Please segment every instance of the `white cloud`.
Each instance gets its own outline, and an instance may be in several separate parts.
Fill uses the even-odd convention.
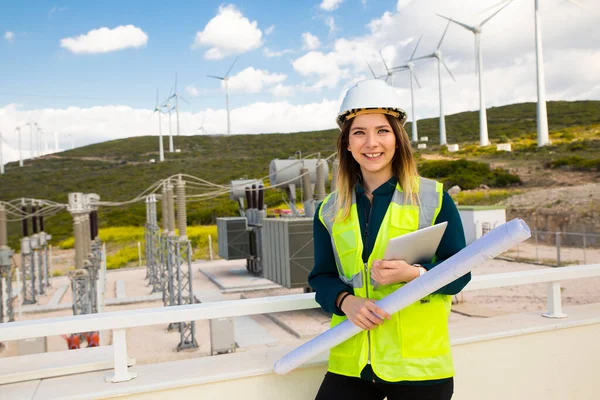
[[[313,35],[309,32],[306,32],[302,34],[303,44],[304,42],[303,47],[308,50],[314,50],[320,47],[321,45],[319,38]]]
[[[115,105],[86,108],[73,107],[63,108],[51,108],[36,110],[24,110],[14,104],[10,104],[0,109],[0,131],[12,133],[4,136],[8,143],[4,145],[4,162],[18,161],[18,136],[13,128],[26,122],[31,114],[36,115],[38,123],[47,134],[47,139],[51,142],[49,147],[53,149],[53,138],[50,132],[59,132],[59,147],[63,150],[71,148],[71,138],[67,136],[72,134],[75,147],[121,138],[150,135],[156,136],[158,152],[158,119],[151,109],[138,109],[126,106]],[[237,108],[231,110],[232,133],[255,134],[277,132],[292,132],[330,129],[335,126],[334,117],[340,101],[324,99],[314,103],[294,105],[286,101],[276,102],[260,102]],[[212,134],[222,134],[226,132],[227,126],[226,111],[224,107],[220,109],[208,109],[195,113],[180,109],[181,135],[196,135],[206,113],[204,128]],[[24,159],[30,158],[27,128],[24,132],[25,144],[22,149]],[[162,133],[168,132],[168,118],[162,118]],[[177,126],[173,120],[173,130]]]
[[[105,53],[130,48],[138,48],[146,45],[148,40],[148,35],[141,29],[132,25],[120,26],[113,29],[104,27],[90,31],[86,34],[75,37],[69,37],[60,40],[60,45],[74,53],[79,54]]]
[[[305,76],[317,75],[320,79],[314,86],[314,88],[319,89],[324,87],[331,88],[337,86],[341,79],[349,77],[349,70],[347,69],[340,68],[340,64],[337,59],[337,55],[334,52],[326,54],[318,51],[312,51],[293,61],[292,66],[300,75]]]
[[[322,1],[319,6],[322,9],[326,11],[333,11],[338,8],[343,1],[344,0],[322,0]]]
[[[5,39],[6,40],[11,43],[15,42],[14,41],[14,32],[10,31],[6,31],[4,35]]]
[[[263,50],[263,52],[264,56],[268,58],[274,58],[281,57],[286,54],[293,53],[293,50],[289,49],[285,49],[280,51],[273,51],[266,47]]]
[[[337,28],[335,24],[335,18],[332,16],[330,16],[325,19],[325,23],[329,29],[329,33],[330,33],[334,32]]]
[[[200,92],[198,88],[197,88],[193,85],[189,85],[185,87],[186,94],[190,96],[191,97],[195,97],[199,96]]]
[[[271,73],[266,70],[255,69],[252,67],[248,67],[237,74],[229,78],[228,86],[231,91],[254,93],[260,92],[265,88],[281,83],[287,79],[287,75],[283,74]]]
[[[201,32],[197,32],[195,38],[194,47],[210,47],[204,54],[204,59],[214,60],[218,60],[231,55],[241,54],[257,48],[262,45],[262,32],[257,26],[257,21],[250,22],[234,5],[228,5],[224,6],[220,6],[218,14],[209,21]]]
[[[273,95],[280,97],[287,97],[292,96],[294,92],[294,88],[290,86],[284,85],[280,83],[279,83],[270,90]]]
[[[269,35],[272,34],[275,28],[275,25],[273,25],[269,26],[266,30],[265,28],[265,35]]]

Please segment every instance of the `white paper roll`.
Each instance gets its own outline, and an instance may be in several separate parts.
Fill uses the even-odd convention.
[[[531,236],[529,228],[522,219],[514,219],[497,227],[420,277],[408,283],[384,298],[376,302],[378,306],[390,314],[397,312],[439,289],[471,271],[476,265],[480,265],[524,241]],[[298,347],[277,361],[274,365],[274,370],[277,374],[284,375],[323,352],[337,345],[359,333],[362,329],[347,320]]]

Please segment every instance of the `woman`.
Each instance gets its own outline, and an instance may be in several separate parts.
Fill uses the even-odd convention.
[[[336,185],[337,191],[326,198],[318,208],[314,222],[315,265],[309,277],[309,284],[316,292],[316,299],[325,311],[333,313],[332,327],[347,319],[364,330],[359,334],[331,349],[328,370],[316,399],[384,399],[451,399],[453,391],[453,370],[447,324],[452,295],[457,294],[470,281],[470,273],[394,315],[390,315],[373,303],[393,292],[407,282],[415,279],[465,247],[464,231],[455,205],[440,183],[419,177],[407,133],[403,129],[407,114],[399,107],[401,100],[394,89],[381,80],[365,80],[358,83],[345,94],[337,121],[341,130],[337,145],[340,167]],[[433,260],[424,265],[410,265],[403,260],[382,260],[388,239],[445,221],[449,223]]]

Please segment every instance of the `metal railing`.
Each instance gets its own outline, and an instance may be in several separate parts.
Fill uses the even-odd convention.
[[[531,238],[502,254],[499,258],[513,261],[560,267],[566,265],[578,264],[583,265],[600,262],[600,234],[590,233],[563,232],[532,231]]]
[[[0,342],[80,332],[113,330],[114,375],[106,379],[110,382],[123,382],[135,378],[135,374],[128,371],[128,361],[126,337],[126,329],[138,327],[174,323],[178,322],[203,320],[318,308],[313,293],[251,299],[234,300],[212,303],[204,303],[163,308],[140,309],[94,314],[7,323],[0,327]],[[566,317],[561,308],[560,281],[579,278],[600,277],[600,264],[593,264],[557,269],[547,269],[475,276],[465,289],[467,291],[535,283],[548,283],[548,311],[542,315],[551,318],[562,318]],[[11,362],[9,357],[0,362]]]

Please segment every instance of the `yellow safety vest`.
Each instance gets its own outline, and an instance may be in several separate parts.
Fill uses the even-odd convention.
[[[452,377],[454,373],[448,331],[448,320],[451,304],[451,295],[432,294],[398,312],[380,326],[370,331],[363,331],[330,350],[328,371],[348,376],[358,377],[368,362],[378,377],[388,382],[434,380]],[[363,247],[355,194],[353,194],[350,216],[344,221],[335,221],[334,214],[336,192],[325,198],[319,212],[320,220],[330,233],[334,255],[341,280],[353,287],[355,296],[379,300],[401,287],[404,283],[375,287],[369,272],[373,261],[382,259],[387,243],[391,238],[403,235],[434,224],[441,207],[443,192],[443,185],[433,180],[418,178],[415,191],[418,195],[418,205],[405,204],[403,191],[398,184],[377,235],[374,247],[366,265],[362,260]],[[333,314],[331,328],[347,318]]]

